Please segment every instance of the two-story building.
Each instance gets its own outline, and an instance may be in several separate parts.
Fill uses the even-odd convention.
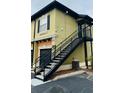
[[[80,62],[80,65],[85,67],[88,68],[88,59],[92,59],[92,23],[93,19],[87,15],[85,15],[79,14],[70,9],[57,1],[53,1],[45,7],[31,16],[31,61],[32,67],[34,67],[35,68],[35,72],[43,72],[43,77],[40,76],[40,80],[41,79],[47,80],[54,72],[58,70],[71,69],[72,67],[72,61],[74,61],[75,60]],[[37,68],[40,68],[40,70],[38,69]]]

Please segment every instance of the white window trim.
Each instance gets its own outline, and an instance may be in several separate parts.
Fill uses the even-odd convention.
[[[48,32],[47,27],[47,18],[48,14],[42,16],[37,20],[40,20],[40,23],[44,16],[45,18],[46,16],[46,30],[40,31],[39,30],[39,34],[47,33]],[[39,28],[38,27],[38,29],[39,29]]]

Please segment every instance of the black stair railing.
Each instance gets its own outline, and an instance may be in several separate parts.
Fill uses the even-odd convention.
[[[59,53],[60,55],[61,51],[63,51],[70,43],[71,45],[71,43],[74,39],[78,38],[78,31],[76,31],[74,32],[61,42],[57,45],[54,45],[53,48],[53,55],[52,55],[54,59]]]
[[[58,54],[60,54],[63,49],[66,47],[68,46],[66,45],[69,45],[72,41],[73,39],[78,38],[77,34],[78,36],[78,31],[76,31],[74,32],[61,42],[57,45],[55,45],[52,47],[52,51],[51,56],[52,54],[51,60],[55,58]],[[34,64],[32,65],[35,65],[34,69],[35,75],[37,73],[36,69],[39,68],[41,68],[43,71],[45,69],[45,65],[46,67],[49,63],[46,62],[48,61],[44,59],[47,59],[49,52],[42,56],[42,60],[41,57],[40,55],[38,58],[37,57]],[[41,59],[42,61],[42,63],[40,63],[40,61]],[[62,55],[60,55],[60,56],[61,56]]]
[[[88,36],[86,34],[88,33],[85,32],[89,26],[86,26],[86,28],[85,26],[80,34],[83,34],[83,37],[80,39],[79,36],[79,31],[77,30],[70,35],[65,39],[57,45],[52,46],[52,52],[47,53],[41,57],[40,55],[38,58],[36,58],[34,65],[35,63],[35,69],[34,68],[35,75],[37,71],[36,70],[38,68],[39,68],[43,71],[43,75],[45,79],[45,67],[50,63],[46,61],[48,60],[46,60],[48,56],[49,53],[51,53],[51,58],[50,62],[52,62],[52,60],[54,60],[59,54],[61,59],[61,52],[65,50],[63,49],[65,49],[69,46],[70,46],[70,50],[71,50],[73,46],[72,42],[76,39],[77,39],[83,40],[81,39]],[[40,63],[40,60],[42,60],[42,63]],[[60,62],[61,64],[61,60],[60,58]],[[91,36],[91,33],[90,34]],[[41,59],[42,58],[44,59]]]
[[[91,25],[88,25],[84,27],[83,30],[83,37],[84,41],[87,40],[92,40],[92,35],[91,28],[92,30]]]
[[[48,80],[55,71],[63,64],[66,59],[74,50],[80,43],[81,40],[82,42],[82,39],[79,39],[78,34],[78,32],[76,32],[68,38],[62,43],[61,44],[57,49],[56,47],[56,54],[54,58],[55,58],[55,59],[59,57],[60,58],[61,58],[61,54],[63,56],[63,54],[62,53],[67,51],[66,55],[63,57],[62,58],[62,59],[59,59],[59,63],[55,65],[51,71],[48,71],[50,72],[46,74],[45,77],[44,81]],[[64,47],[63,49],[61,48]]]

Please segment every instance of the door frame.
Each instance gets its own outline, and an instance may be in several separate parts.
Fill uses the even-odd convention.
[[[39,56],[41,56],[41,50],[51,50],[51,55],[50,53],[52,59],[52,48],[42,48],[40,49],[39,50]],[[41,62],[41,60],[39,63],[40,66]]]

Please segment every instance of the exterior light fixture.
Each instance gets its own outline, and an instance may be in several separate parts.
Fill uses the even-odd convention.
[[[66,11],[66,14],[68,14],[68,11]]]

